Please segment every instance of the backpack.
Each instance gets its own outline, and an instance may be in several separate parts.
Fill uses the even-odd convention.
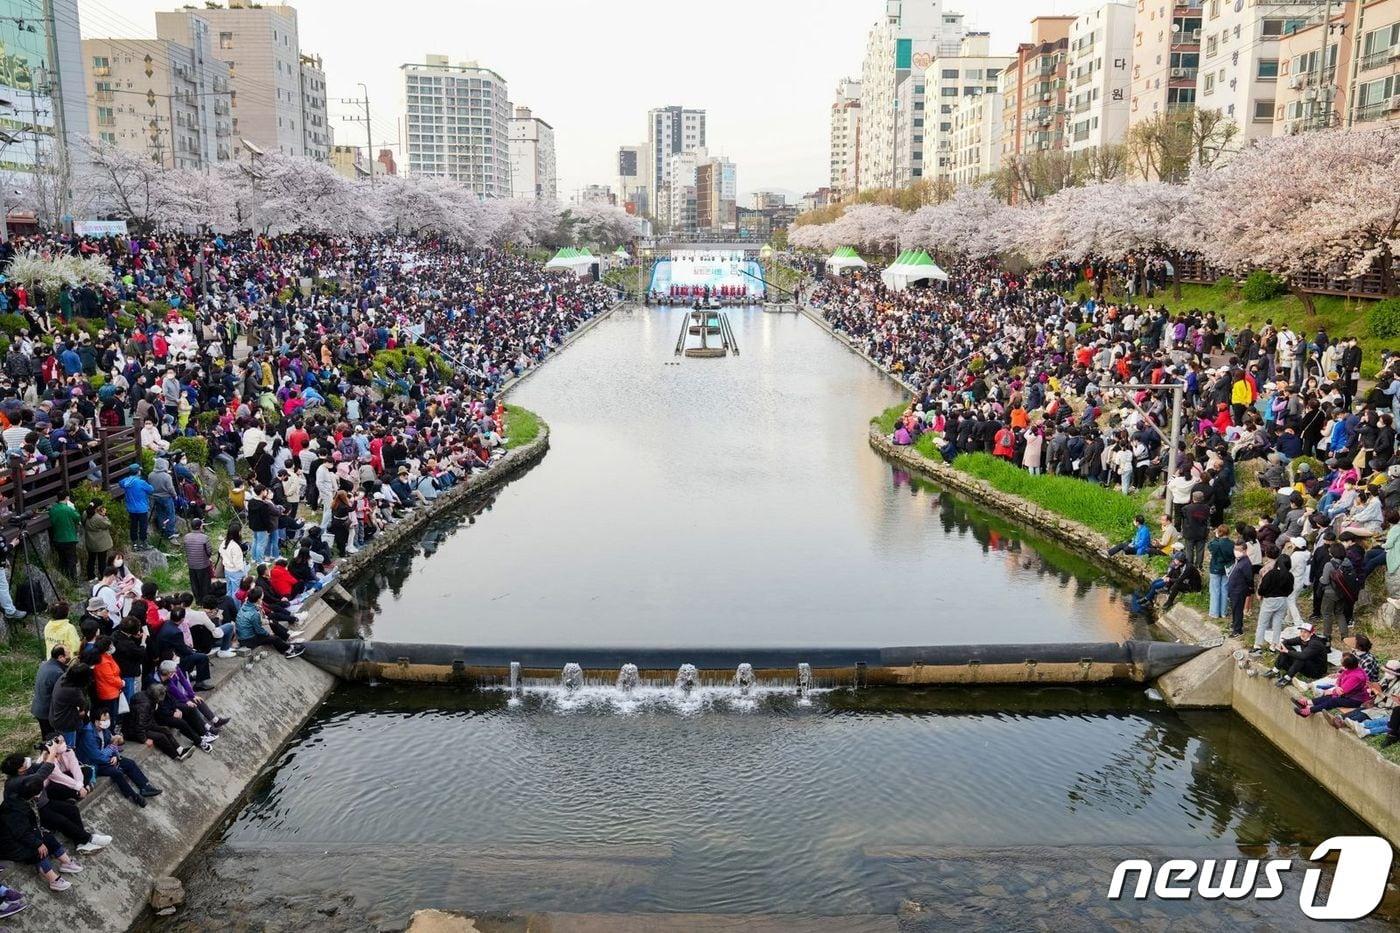
[[[1344,561],[1341,566],[1332,570],[1328,581],[1336,589],[1337,598],[1349,605],[1355,605],[1360,591],[1360,580],[1354,568],[1349,561]]]

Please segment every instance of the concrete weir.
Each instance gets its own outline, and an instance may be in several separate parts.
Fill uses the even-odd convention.
[[[424,644],[398,644],[348,639],[319,641],[308,645],[305,657],[329,673],[346,680],[476,684],[514,682],[513,677],[555,678],[561,669],[579,668],[585,678],[612,679],[623,665],[634,665],[641,678],[667,678],[683,665],[694,665],[702,681],[730,681],[746,666],[757,680],[789,679],[804,664],[810,678],[830,686],[882,686],[1149,683],[1207,651],[1199,646],[1160,642],[1094,643],[847,648],[727,649],[701,648],[627,649],[478,648]]]

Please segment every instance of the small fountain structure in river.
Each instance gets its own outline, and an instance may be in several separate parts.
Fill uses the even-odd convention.
[[[797,669],[797,695],[800,700],[806,700],[810,694],[812,679],[811,668],[809,663],[803,662],[798,664]]]
[[[756,678],[751,663],[744,662],[738,665],[734,678],[734,684],[738,689],[741,696],[748,696],[756,682]]]
[[[625,696],[631,696],[639,684],[639,675],[637,665],[630,663],[621,665],[616,684],[617,690]]]
[[[570,692],[574,692],[580,689],[583,685],[584,678],[582,668],[578,663],[570,662],[564,666],[561,677],[563,687]]]
[[[691,693],[699,684],[699,674],[695,665],[687,663],[681,665],[676,676],[675,686],[677,690],[685,694]]]

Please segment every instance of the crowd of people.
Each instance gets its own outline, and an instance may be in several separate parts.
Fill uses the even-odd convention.
[[[1152,299],[1165,281],[1150,259],[1123,266],[1146,271],[1131,279],[1136,295],[1125,300],[1067,297],[1079,279],[1078,269],[1056,265],[1020,275],[991,261],[956,264],[946,284],[895,291],[885,288],[876,271],[824,278],[808,292],[809,303],[863,352],[915,389],[891,436],[894,444],[911,444],[928,431],[947,462],[964,453],[984,452],[1035,474],[1069,476],[1131,494],[1150,488],[1160,489],[1158,521],[1139,515],[1132,536],[1108,552],[1168,556],[1168,568],[1132,601],[1144,612],[1162,595],[1169,606],[1183,593],[1208,590],[1208,615],[1228,621],[1231,634],[1252,636],[1255,652],[1279,651],[1278,683],[1324,672],[1335,629],[1377,684],[1385,674],[1354,646],[1366,636],[1352,633],[1358,596],[1373,573],[1384,576],[1386,596],[1400,604],[1400,460],[1395,427],[1400,415],[1400,355],[1385,355],[1372,382],[1362,382],[1363,352],[1355,338],[1299,333],[1268,320],[1233,328],[1217,314],[1192,310],[1172,312]],[[1242,465],[1249,462],[1252,481],[1273,494],[1262,508],[1257,495],[1244,507]],[[1171,444],[1175,386],[1183,397],[1179,441]]]
[[[38,296],[12,280],[0,285],[0,322],[9,322],[0,375],[0,429],[15,477],[54,469],[59,455],[86,451],[105,430],[131,428],[143,453],[117,487],[135,552],[162,540],[188,567],[189,592],[165,593],[138,577],[116,540],[111,504],[96,496],[80,509],[68,490],[46,508],[56,565],[87,597],[76,613],[64,601],[50,607],[31,710],[44,740],[30,755],[12,755],[0,765],[8,777],[0,810],[0,857],[35,866],[52,891],[66,890],[81,867],[61,836],[81,855],[109,845],[111,838],[86,828],[77,804],[105,778],[136,807],[161,793],[127,752],[138,745],[182,761],[199,749],[210,754],[229,721],[209,707],[212,664],[265,646],[293,658],[300,653],[300,602],[334,576],[336,559],[365,546],[381,529],[504,457],[509,427],[499,393],[509,379],[540,363],[569,333],[616,301],[609,289],[570,275],[548,274],[526,257],[431,240],[396,238],[165,236],[100,239],[17,238],[5,247],[0,264],[21,253],[46,259],[67,252],[102,256],[112,268],[111,281]],[[11,621],[41,610],[42,593],[26,583],[17,606],[7,575],[0,579],[0,608]],[[228,501],[209,504],[207,467],[227,473]],[[0,890],[0,918],[24,907],[24,898]],[[15,531],[0,537],[0,568],[8,572]],[[0,485],[0,522],[12,519],[12,489]]]

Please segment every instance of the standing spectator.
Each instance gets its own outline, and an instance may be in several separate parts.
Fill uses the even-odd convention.
[[[1234,546],[1234,563],[1229,572],[1226,583],[1226,594],[1231,612],[1231,636],[1240,636],[1243,632],[1245,605],[1253,590],[1253,580],[1254,568],[1244,544],[1237,541]]]
[[[128,476],[118,484],[123,488],[126,509],[130,517],[131,529],[132,546],[143,549],[149,547],[148,540],[149,515],[154,487],[142,477],[139,464],[132,463],[128,470]]]
[[[177,493],[167,458],[157,457],[148,481],[152,489],[151,500],[158,532],[167,539],[174,538],[177,530],[176,521],[176,503]]]
[[[73,503],[71,493],[65,489],[60,495],[59,500],[49,507],[48,513],[53,541],[57,553],[60,570],[71,579],[77,579],[77,551],[79,536],[80,516]]]
[[[33,699],[31,705],[31,713],[38,724],[41,735],[48,735],[54,733],[49,718],[54,689],[72,657],[64,645],[56,644],[50,650],[49,658],[39,665],[36,675]]]
[[[195,599],[201,601],[209,592],[212,576],[212,565],[213,553],[208,535],[204,532],[202,518],[193,518],[190,522],[190,530],[182,537],[182,547],[186,558],[191,586]]]
[[[107,565],[108,557],[114,546],[111,521],[105,503],[99,500],[93,500],[86,508],[83,522],[84,544],[87,554],[85,565],[85,578],[90,581],[98,578]]]
[[[1281,636],[1294,583],[1288,556],[1281,553],[1275,544],[1266,545],[1264,554],[1269,563],[1259,582],[1258,593],[1260,600],[1259,616],[1254,641],[1254,651],[1260,654],[1267,645],[1276,643]]]

